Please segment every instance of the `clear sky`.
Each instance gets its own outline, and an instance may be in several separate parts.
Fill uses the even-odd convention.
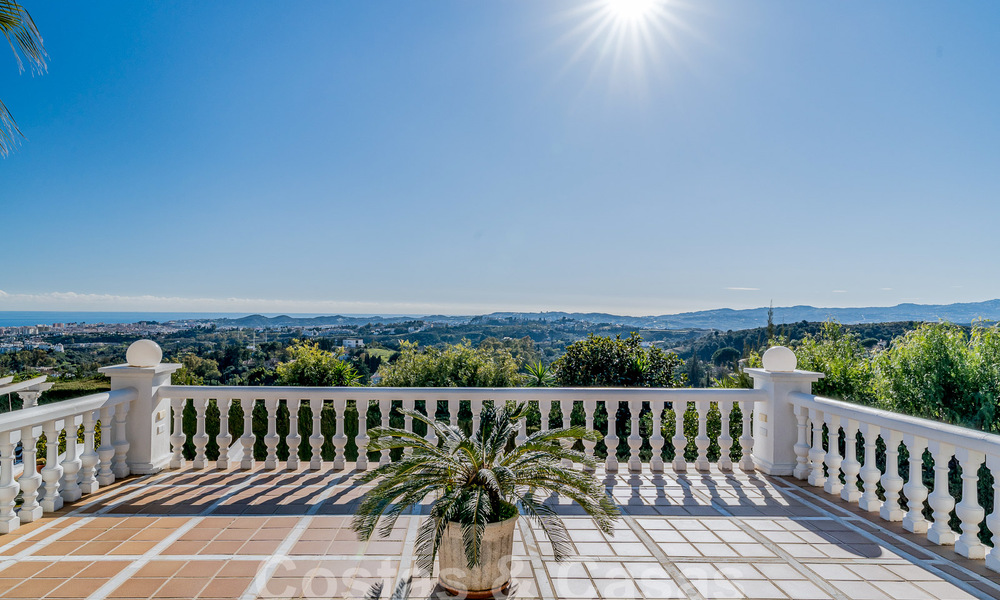
[[[43,36],[51,60],[45,76],[19,75],[12,54],[0,47],[0,95],[29,139],[0,164],[4,257],[0,275],[0,309],[179,310],[290,312],[472,313],[493,310],[589,310],[638,315],[768,305],[854,306],[975,301],[1000,297],[1000,2],[728,2],[639,0],[638,16],[598,2],[519,1],[213,2],[25,2]]]

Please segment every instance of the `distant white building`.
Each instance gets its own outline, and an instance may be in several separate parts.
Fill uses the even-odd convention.
[[[363,339],[344,339],[342,344],[345,349],[352,349],[363,348],[364,344]]]

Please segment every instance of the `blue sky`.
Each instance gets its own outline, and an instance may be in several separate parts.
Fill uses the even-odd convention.
[[[768,305],[854,306],[973,301],[999,297],[997,218],[1000,214],[1000,4],[993,2],[658,2],[638,21],[615,18],[606,2],[139,2],[59,3],[24,0],[44,38],[51,62],[45,76],[18,75],[13,56],[0,50],[0,94],[28,139],[0,167],[6,259],[0,273],[0,311],[28,309],[448,313],[500,310],[589,310],[636,314]]]

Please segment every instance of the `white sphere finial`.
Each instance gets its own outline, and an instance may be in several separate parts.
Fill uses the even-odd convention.
[[[153,367],[159,364],[162,358],[162,351],[158,344],[150,340],[144,339],[132,343],[127,350],[126,355],[126,359],[129,366],[136,367]]]
[[[793,351],[786,347],[782,346],[775,346],[768,349],[764,354],[762,358],[763,368],[768,371],[775,372],[791,372],[795,371],[797,364],[797,359]]]

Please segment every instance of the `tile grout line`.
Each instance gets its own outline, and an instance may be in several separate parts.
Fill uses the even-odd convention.
[[[335,484],[331,483],[328,487],[315,498],[315,502],[297,522],[292,528],[275,551],[264,561],[248,588],[240,595],[240,600],[255,600],[264,589],[267,582],[283,561],[288,559],[288,553],[304,533],[328,498],[336,491]]]
[[[623,515],[622,518],[635,535],[640,539],[656,560],[664,569],[677,585],[681,592],[685,593],[690,600],[705,600],[705,596],[700,593],[694,585],[682,572],[664,551],[658,547],[655,541],[638,523],[632,515]]]
[[[971,585],[967,582],[950,575],[935,565],[939,560],[927,561],[920,560],[906,551],[904,547],[921,549],[919,546],[887,529],[881,528],[888,536],[892,537],[896,542],[890,545],[900,556],[912,564],[922,565],[935,575],[968,593],[978,598],[988,600],[998,596],[985,596],[986,592]],[[834,513],[820,506],[814,501],[795,493],[795,488],[788,488],[787,491],[804,503],[819,511],[829,514],[831,518],[842,521],[856,533],[879,545],[891,543],[877,537],[855,524],[855,521],[873,524],[865,519],[848,519],[836,517]],[[972,577],[978,582],[983,583],[1000,592],[1000,587],[995,583],[943,557],[938,557],[948,565]],[[831,507],[846,512],[844,509],[817,495],[810,494],[818,501]]]
[[[153,557],[158,555],[181,537],[200,523],[219,506],[226,500],[252,484],[257,477],[256,473],[243,482],[232,487],[229,493],[225,494],[202,511],[200,515],[190,519],[144,554],[137,560],[132,562],[116,575],[112,577],[103,585],[88,596],[86,600],[103,600],[112,592],[149,562]]]

